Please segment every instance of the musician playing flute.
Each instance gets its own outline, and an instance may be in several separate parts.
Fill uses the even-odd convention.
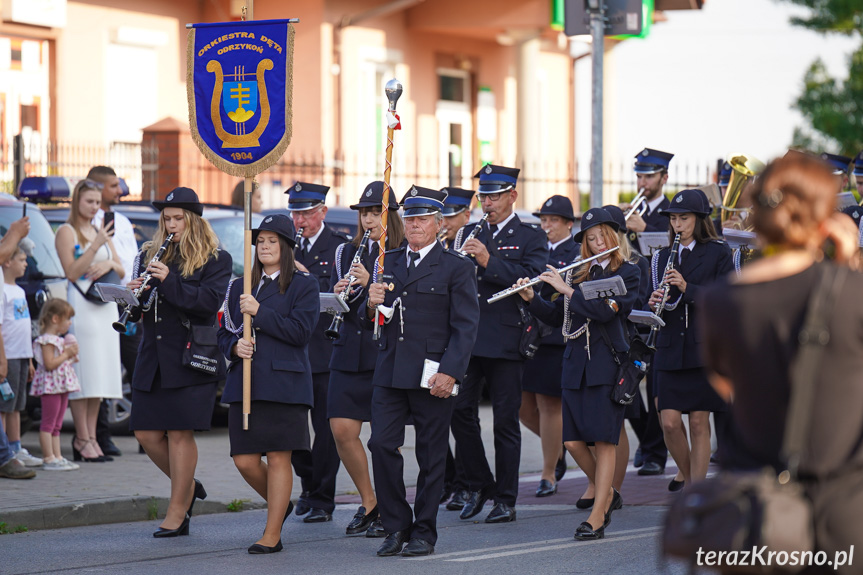
[[[370,331],[362,329],[358,313],[364,304],[366,292],[378,253],[382,219],[384,181],[372,181],[362,192],[358,202],[349,207],[358,212],[358,233],[352,241],[344,243],[336,250],[331,288],[336,294],[349,290],[346,301],[352,310],[343,314],[343,322],[333,346],[327,402],[327,415],[340,458],[354,483],[361,498],[361,504],[346,528],[346,535],[364,534],[368,537],[381,537],[385,535],[379,516],[377,501],[370,477],[366,451],[360,438],[363,422],[371,422],[373,379],[377,350]],[[399,207],[394,194],[389,197],[386,244],[389,249],[397,249],[404,240],[403,224],[398,214]],[[356,254],[363,247],[361,260],[354,264]],[[365,246],[360,246],[365,232],[369,233]],[[356,279],[352,285],[348,285],[350,275]]]
[[[562,393],[563,440],[566,448],[595,487],[594,503],[588,518],[577,527],[573,537],[578,540],[603,539],[613,511],[622,507],[622,497],[612,486],[616,463],[615,456],[625,409],[610,399],[610,391],[615,382],[617,367],[613,353],[617,353],[625,359],[629,346],[625,322],[638,296],[639,274],[637,266],[628,262],[628,246],[619,244],[618,225],[607,211],[601,208],[592,208],[583,214],[581,230],[574,239],[581,244],[581,256],[586,259],[618,246],[618,250],[587,265],[575,269],[564,279],[554,270],[545,271],[540,278],[562,296],[551,302],[536,294],[532,287],[518,292],[537,318],[553,326],[563,326],[563,334],[567,347],[563,354]],[[626,287],[626,294],[586,300],[578,285],[584,281],[621,276]],[[592,442],[595,446],[595,456],[586,445]],[[528,278],[518,280],[519,285],[526,283]]]
[[[218,248],[218,238],[207,221],[202,218],[203,207],[193,189],[178,187],[168,194],[165,200],[152,202],[161,213],[153,241],[144,244],[135,261],[130,289],[137,290],[142,284],[144,271],[152,275],[140,300],[143,305],[132,311],[130,321],[137,321],[143,313],[143,335],[132,382],[132,403],[130,427],[151,460],[171,481],[171,495],[165,519],[153,535],[158,538],[188,535],[194,500],[206,498],[204,486],[194,477],[197,460],[197,448],[194,437],[195,430],[209,430],[216,396],[217,381],[224,379],[224,363],[218,361],[215,373],[206,373],[183,365],[183,352],[189,339],[187,326],[214,326],[231,275],[232,261],[230,254]],[[174,235],[160,261],[154,261],[155,255],[170,233]]]
[[[309,274],[298,270],[294,261],[295,233],[291,219],[284,214],[267,216],[252,234],[256,257],[251,273],[252,294],[242,294],[243,277],[231,281],[225,301],[223,323],[219,331],[219,346],[226,358],[231,362],[222,401],[229,404],[229,429],[232,459],[243,478],[267,503],[267,519],[263,535],[247,549],[249,554],[266,554],[282,551],[281,530],[293,507],[289,501],[293,482],[291,460],[293,451],[310,449],[308,416],[313,400],[312,372],[307,349],[319,315],[319,294],[317,280]],[[242,359],[252,359],[252,416],[247,430],[243,430],[242,395]],[[243,340],[243,313],[252,317],[253,342]]]
[[[666,282],[671,286],[662,317],[666,324],[658,334],[653,365],[655,369],[655,391],[665,442],[683,477],[683,486],[675,485],[674,479],[668,489],[676,490],[706,477],[710,456],[710,436],[709,413],[726,411],[725,404],[710,385],[704,368],[698,317],[694,304],[700,288],[719,279],[733,269],[732,255],[729,246],[718,239],[710,217],[711,210],[706,196],[701,190],[689,189],[677,193],[663,213],[670,219],[669,243],[673,243],[673,236],[680,234],[679,254],[670,254],[670,247],[655,252],[651,262],[653,291],[648,305],[653,311],[662,299],[661,283]],[[689,413],[689,443],[682,422],[682,413]],[[675,258],[672,269],[665,273],[669,257]]]

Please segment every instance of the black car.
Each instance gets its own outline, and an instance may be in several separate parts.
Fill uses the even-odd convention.
[[[325,223],[333,229],[346,235],[351,239],[357,234],[358,224],[358,212],[349,208],[340,206],[328,206],[328,210],[325,219]],[[291,215],[288,211],[282,208],[277,208],[263,210],[262,215],[286,214]]]

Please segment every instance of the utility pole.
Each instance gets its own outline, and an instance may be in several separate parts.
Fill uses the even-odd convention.
[[[590,24],[592,40],[592,145],[591,168],[590,207],[599,207],[603,205],[603,71],[605,24],[605,0],[587,0],[587,6],[590,17]]]

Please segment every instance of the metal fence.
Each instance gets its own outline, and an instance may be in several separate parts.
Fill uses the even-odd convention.
[[[10,140],[0,141],[0,191],[12,194],[16,193],[16,185],[22,177],[39,176],[61,176],[76,180],[84,178],[93,166],[102,165],[112,167],[126,182],[130,191],[130,199],[149,198],[150,190],[142,190],[143,175],[146,171],[155,175],[158,170],[158,150],[154,147],[143,146],[139,143],[116,142],[108,145],[80,142],[59,142],[52,140],[44,141],[18,136]]]

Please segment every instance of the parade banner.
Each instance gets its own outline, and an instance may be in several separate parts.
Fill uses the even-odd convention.
[[[237,177],[253,177],[277,162],[291,141],[292,93],[292,69],[294,30],[290,20],[259,20],[209,24],[190,24],[187,45],[187,90],[191,136],[204,156],[220,170]]]

